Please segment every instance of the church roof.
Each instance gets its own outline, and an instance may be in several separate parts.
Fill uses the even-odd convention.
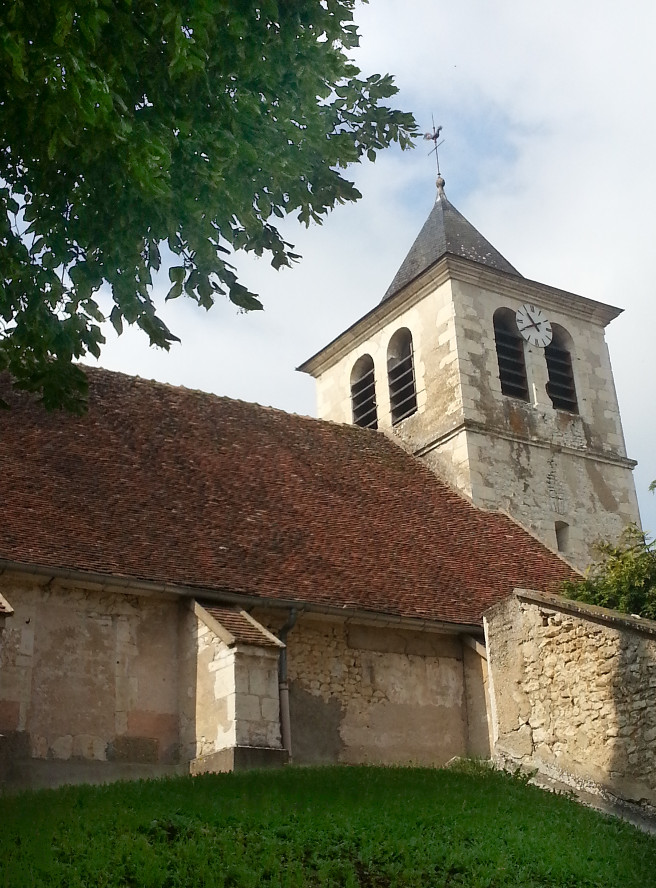
[[[495,249],[447,199],[443,189],[444,180],[439,177],[438,182],[438,194],[435,204],[424,225],[381,301],[388,299],[433,265],[446,254],[455,255],[518,277],[522,277],[518,271]]]
[[[323,607],[478,625],[483,611],[518,587],[551,590],[572,573],[569,567],[506,516],[478,510],[382,433],[289,414],[252,404],[100,370],[89,370],[89,411],[84,417],[47,412],[30,396],[10,390],[6,379],[0,387],[11,408],[0,412],[0,496],[3,506],[0,528],[0,562],[84,572],[195,588],[244,594],[263,600],[291,600]]]

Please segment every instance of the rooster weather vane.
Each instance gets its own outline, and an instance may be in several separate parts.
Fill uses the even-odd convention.
[[[429,153],[430,156],[434,151],[436,158],[437,170],[438,176],[441,176],[438,150],[439,146],[443,144],[444,139],[438,142],[443,127],[441,126],[435,127],[434,118],[433,119],[433,123],[432,132],[426,132],[423,137],[424,140],[431,141],[435,144]]]

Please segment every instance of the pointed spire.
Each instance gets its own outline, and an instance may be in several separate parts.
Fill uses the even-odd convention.
[[[522,276],[455,208],[447,199],[444,191],[445,181],[439,174],[436,181],[437,189],[436,202],[428,218],[381,301],[388,299],[433,265],[446,254],[458,256],[518,277]]]

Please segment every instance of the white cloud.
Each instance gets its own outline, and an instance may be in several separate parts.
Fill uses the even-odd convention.
[[[626,311],[607,331],[630,455],[641,461],[636,479],[645,525],[656,531],[656,499],[645,491],[656,470],[653,446],[656,435],[652,389],[656,378],[654,272],[656,181],[653,156],[656,145],[656,67],[653,58],[656,6],[646,0],[629,0],[623,4],[585,0],[556,0],[549,4],[517,0],[462,0],[457,5],[427,1],[375,0],[357,11],[363,40],[358,59],[364,71],[394,72],[401,90],[399,104],[414,111],[422,127],[430,128],[431,113],[444,128],[440,159],[450,199],[525,276],[624,307]],[[102,362],[108,366],[302,412],[313,411],[312,383],[292,369],[367,311],[380,299],[431,208],[434,192],[434,169],[424,142],[412,153],[392,152],[352,174],[364,196],[357,206],[339,208],[322,227],[286,230],[305,258],[294,270],[275,274],[262,262],[240,262],[249,283],[263,294],[266,312],[241,317],[225,302],[208,314],[179,302],[171,306],[171,325],[185,341],[168,355],[149,351],[141,337],[129,336],[107,347]]]

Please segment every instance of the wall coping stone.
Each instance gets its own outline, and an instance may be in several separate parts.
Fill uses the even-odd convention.
[[[512,594],[520,600],[550,607],[556,610],[619,629],[628,629],[652,637],[656,637],[656,622],[636,615],[629,615],[613,610],[565,598],[557,594],[519,588],[515,588]],[[483,615],[485,619],[498,609],[502,609],[508,598],[487,609]]]

